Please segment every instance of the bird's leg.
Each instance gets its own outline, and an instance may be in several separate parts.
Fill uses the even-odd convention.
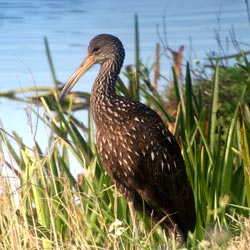
[[[134,202],[132,201],[128,201],[129,211],[130,209],[130,214],[132,219],[133,229],[133,233],[134,235],[136,231],[137,233],[138,226],[138,222],[136,218],[136,213],[134,205]]]

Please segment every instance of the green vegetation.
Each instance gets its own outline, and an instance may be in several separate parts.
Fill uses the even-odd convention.
[[[57,101],[61,86],[57,80],[46,38],[45,45],[55,87],[47,88],[31,88],[0,93],[1,97],[43,106],[45,115],[41,116],[35,109],[33,111],[50,132],[47,151],[43,152],[35,138],[32,148],[24,144],[21,137],[15,133],[11,134],[1,128],[0,135],[1,140],[0,157],[3,168],[7,169],[11,177],[0,176],[0,249],[156,249],[177,248],[176,243],[165,237],[159,225],[152,224],[151,220],[138,213],[139,225],[137,231],[133,227],[127,203],[115,189],[107,174],[103,170],[95,148],[93,120],[88,109],[89,93],[72,92],[60,106]],[[137,56],[135,66],[124,73],[127,83],[119,78],[117,90],[121,94],[142,100],[158,112],[166,123],[174,124],[174,133],[180,143],[190,182],[194,191],[197,213],[197,225],[194,234],[190,234],[186,245],[186,249],[233,249],[232,244],[249,246],[250,238],[249,233],[240,234],[242,230],[249,230],[249,223],[250,203],[250,112],[249,108],[250,74],[250,64],[244,52],[236,57],[234,65],[222,68],[218,59],[212,69],[212,77],[193,77],[188,63],[186,67],[185,78],[182,83],[173,69],[172,91],[176,107],[176,113],[174,117],[169,112],[169,99],[152,86],[149,75],[150,70],[139,62]],[[89,115],[87,124],[84,124],[74,116],[74,111],[85,108]],[[71,162],[78,162],[82,167],[82,173],[76,177],[71,174]],[[18,96],[23,92],[30,93],[25,99]],[[13,175],[17,180],[14,188],[12,179]],[[139,38],[137,33],[136,44]]]

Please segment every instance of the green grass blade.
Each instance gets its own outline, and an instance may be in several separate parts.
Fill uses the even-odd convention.
[[[186,109],[185,114],[186,112],[186,129],[190,134],[192,127],[193,129],[194,123],[194,113],[192,100],[193,96],[192,85],[191,75],[189,65],[189,63],[187,63],[186,70],[186,76],[185,85],[186,95],[185,93],[186,99],[186,106],[185,104]]]
[[[209,123],[210,128],[209,129],[209,138],[210,148],[213,155],[214,152],[215,142],[216,138],[216,134],[215,132],[217,124],[217,115],[218,105],[219,87],[219,62],[217,62],[214,74],[213,85],[212,95],[211,110],[210,118]]]
[[[59,89],[58,83],[56,75],[55,70],[52,59],[49,47],[49,45],[47,37],[44,37],[44,42],[46,53],[47,58],[48,60],[49,66],[52,76],[52,77],[54,84],[55,89]]]
[[[140,53],[139,40],[139,32],[138,21],[138,17],[136,13],[134,17],[135,27],[135,62],[135,77],[134,82],[132,87],[133,91],[133,99],[139,101],[140,98],[139,93],[140,84],[139,80],[140,64],[140,56],[139,51]]]
[[[239,105],[239,110],[240,126],[240,130],[241,148],[241,155],[243,162],[244,174],[244,178],[246,190],[248,190],[246,193],[248,207],[250,207],[250,191],[249,193],[250,187],[250,155],[249,150],[250,146],[249,144],[250,138],[249,133],[250,135],[250,131],[247,131],[245,126],[243,112],[242,107],[243,106]]]

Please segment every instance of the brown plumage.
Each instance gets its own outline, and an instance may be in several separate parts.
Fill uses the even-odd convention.
[[[119,39],[111,35],[103,34],[93,38],[88,47],[88,55],[80,66],[67,82],[59,98],[60,101],[72,88],[84,72],[94,64],[97,63],[101,64],[101,68],[92,88],[90,106],[96,126],[96,140],[98,152],[103,166],[119,190],[124,196],[137,210],[144,211],[156,221],[163,219],[162,225],[168,235],[174,235],[178,240],[182,242],[186,240],[188,231],[193,231],[195,227],[196,219],[195,207],[193,193],[188,180],[184,163],[179,147],[174,137],[168,130],[159,116],[149,107],[143,104],[125,97],[116,95],[115,90],[115,84],[124,60],[125,54],[123,46]]]

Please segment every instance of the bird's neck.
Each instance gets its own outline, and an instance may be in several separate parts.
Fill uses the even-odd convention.
[[[94,119],[97,122],[99,116],[103,114],[107,108],[107,107],[112,106],[113,101],[115,101],[117,97],[115,90],[115,85],[122,65],[120,65],[110,60],[111,61],[107,61],[102,64],[100,70],[92,88],[91,94],[90,105]]]
[[[116,67],[114,63],[108,62],[104,62],[101,66],[100,70],[95,80],[94,84],[92,88],[92,93],[90,93],[99,99],[96,100],[103,99],[113,97],[115,94],[115,85],[119,72],[120,74],[120,69]]]

